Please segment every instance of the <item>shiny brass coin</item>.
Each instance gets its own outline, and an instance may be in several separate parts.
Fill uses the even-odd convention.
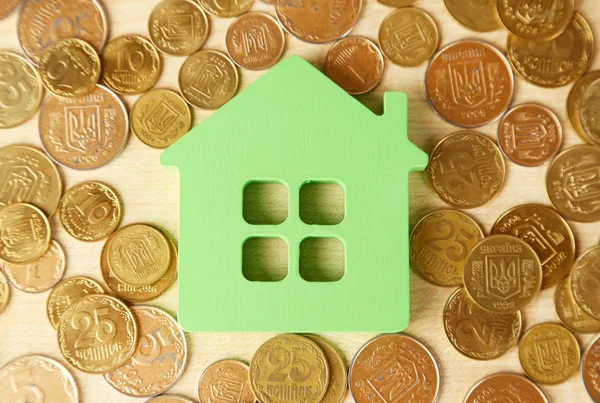
[[[149,24],[149,28],[150,38],[153,44],[161,51],[168,54],[176,56],[184,56],[189,55],[200,49],[207,39],[209,30],[209,23],[206,14],[196,3],[185,0],[166,0],[157,4],[150,15]]]
[[[179,75],[179,88],[184,99],[193,106],[206,109],[217,109],[223,105],[228,101],[236,94],[239,84],[239,78],[237,68],[230,58],[220,52],[211,50],[202,50],[188,57],[182,66]],[[214,80],[213,77],[219,77]]]
[[[578,369],[580,360],[580,348],[577,340],[570,331],[561,325],[553,323],[542,323],[531,328],[523,337],[519,345],[519,359],[524,372],[535,381],[544,384],[556,384],[565,381]]]
[[[509,373],[499,373],[487,377],[475,384],[467,394],[464,403],[482,403],[508,402],[522,403],[548,403],[547,399],[543,393],[534,382],[523,376]]]
[[[515,207],[506,212],[497,220],[490,233],[510,235],[520,238],[531,246],[538,256],[542,264],[543,277],[542,284],[542,289],[548,288],[556,284],[568,275],[575,258],[575,242],[573,233],[569,225],[555,210],[543,205],[535,204],[528,204]]]
[[[126,35],[110,40],[101,55],[103,71],[102,77],[103,81],[106,85],[117,93],[130,95],[143,93],[153,87],[159,79],[162,69],[161,59],[158,52],[152,43],[143,37],[136,35]]]
[[[387,57],[394,63],[400,66],[407,67],[411,67],[418,66],[428,61],[438,48],[439,40],[439,33],[436,25],[433,19],[425,12],[419,9],[407,7],[395,10],[388,14],[381,24],[378,33],[379,44],[383,53]]]
[[[51,235],[50,223],[42,211],[32,205],[24,203],[15,203],[4,207],[0,209],[0,233],[4,234],[0,239],[0,258],[6,262],[16,264],[33,262],[44,254],[50,245]]]
[[[597,368],[600,368],[600,336],[593,340],[583,355],[581,371],[584,385],[589,395],[594,402],[600,402],[600,373]]]
[[[568,28],[556,38],[542,43],[536,40],[522,39],[510,34],[508,38],[507,51],[508,59],[514,71],[526,80],[541,87],[560,87],[576,80],[588,69],[594,50],[594,41],[593,34],[589,25],[582,15],[576,12]]]
[[[124,147],[127,141],[129,125],[127,112],[123,103],[115,94],[104,86],[98,85],[93,92],[85,96],[71,99],[51,95],[44,103],[40,112],[39,125],[41,141],[46,153],[56,162],[67,167],[80,170],[94,169],[104,165],[116,157]]]
[[[259,347],[252,359],[249,370],[250,385],[259,401],[263,403],[274,403],[282,401],[300,403],[319,403],[325,394],[329,383],[329,369],[326,357],[316,343],[304,337],[291,334],[282,334],[269,340]]]
[[[429,350],[422,344],[413,338],[400,334],[390,334],[377,337],[368,342],[359,350],[350,367],[349,374],[349,386],[352,397],[356,403],[366,403],[376,401],[396,401],[398,391],[403,388],[407,381],[407,374],[404,368],[409,368],[411,381],[410,397],[416,402],[423,403],[432,403],[437,400],[440,389],[440,376],[438,364]]]
[[[317,336],[311,335],[304,336],[316,343],[323,352],[326,358],[330,372],[329,385],[325,394],[320,403],[341,403],[344,399],[347,393],[348,381],[346,366],[343,359],[336,349],[323,339]]]
[[[30,119],[37,111],[41,102],[43,93],[43,88],[40,77],[38,72],[31,63],[21,56],[13,53],[2,51],[0,54],[0,129],[12,128],[21,125]]]
[[[2,271],[1,269],[0,271],[0,313],[1,313],[5,310],[10,298],[10,287],[8,283],[8,280]]]
[[[600,144],[600,125],[598,117],[600,112],[600,79],[589,85],[581,99],[581,105],[579,109],[580,116],[579,120],[586,139],[593,144],[597,145]]]
[[[573,265],[570,277],[572,294],[578,306],[586,313],[599,321],[600,319],[600,246],[596,246],[586,251],[577,259]]]
[[[547,1],[535,2],[516,0],[497,0],[497,9],[501,22],[510,33],[524,39],[535,41],[549,40],[557,37],[564,32],[573,18],[574,10],[574,0]]]
[[[399,8],[408,6],[416,2],[418,0],[378,0],[380,3],[393,7]]]
[[[114,370],[127,362],[134,352],[138,337],[137,323],[130,309],[122,302],[114,297],[101,294],[83,296],[75,301],[67,308],[59,322],[57,329],[59,347],[64,357],[75,367],[88,373],[104,373]]]
[[[588,138],[581,124],[580,115],[581,101],[584,94],[591,84],[593,84],[596,80],[600,79],[600,71],[593,71],[583,76],[574,84],[569,93],[567,100],[567,113],[572,127],[583,140],[596,145],[600,145],[600,138]]]
[[[463,270],[466,257],[476,244],[482,240],[484,236],[480,226],[468,215],[456,210],[438,210],[425,216],[416,224],[411,233],[410,240],[410,261],[413,269],[420,277],[433,284],[443,286],[458,286],[463,284]]]
[[[515,313],[529,305],[537,296],[540,290],[542,282],[542,268],[540,260],[534,250],[527,243],[516,237],[508,235],[493,235],[486,238],[475,246],[467,258],[464,269],[464,279],[465,287],[472,299],[482,307],[491,311],[501,313]]]
[[[432,59],[426,71],[425,88],[428,101],[436,113],[445,120],[452,124],[467,128],[473,128],[488,124],[499,118],[508,108],[512,101],[514,89],[514,77],[505,55],[493,46],[485,42],[474,40],[462,40],[448,45],[440,50]]]
[[[79,403],[79,398],[76,383],[67,369],[60,363],[50,358],[39,355],[28,355],[14,359],[0,368],[0,395],[5,402],[20,402],[27,403],[32,402],[41,403],[45,402],[58,403]]]
[[[61,318],[66,310],[73,302],[82,297],[87,295],[104,294],[103,288],[95,281],[86,277],[71,277],[60,281],[50,292],[47,301],[47,316],[52,326],[56,329]]]
[[[571,290],[571,284],[570,277],[566,277],[557,287],[555,293],[555,308],[560,321],[568,328],[573,331],[584,333],[600,333],[600,320],[598,320],[585,313],[576,303]]]
[[[446,9],[452,18],[459,24],[468,29],[479,32],[491,32],[503,28],[499,18],[496,5],[496,0],[471,0],[467,1],[461,0],[444,0],[444,4]]]
[[[255,0],[240,0],[236,1],[220,0],[195,0],[204,10],[213,15],[223,18],[233,18],[247,11],[251,7]]]
[[[11,14],[23,1],[24,0],[4,0],[0,5],[0,20],[5,18]]]
[[[192,400],[181,396],[173,395],[161,395],[150,399],[145,402],[146,403],[196,403]]]
[[[233,360],[222,360],[209,365],[201,375],[198,388],[199,401],[202,403],[218,403],[221,401],[217,397],[233,392],[226,386],[230,384],[236,384],[235,391],[233,397],[236,403],[254,403],[257,401],[249,382],[249,369],[247,365],[241,362]],[[227,379],[227,382],[222,381]]]
[[[438,143],[431,154],[428,167],[428,173],[429,181],[435,192],[443,201],[456,208],[474,208],[485,204],[495,198],[502,188],[505,177],[505,166],[503,157],[496,144],[483,135],[473,131],[461,131],[447,136]]]
[[[363,94],[370,91],[378,85],[382,77],[384,71],[385,65],[383,56],[378,46],[368,39],[361,37],[354,36],[344,38],[339,40],[330,48],[325,61],[325,73],[329,78],[350,94],[355,95]]]
[[[115,191],[105,184],[90,181],[80,183],[70,188],[63,196],[59,213],[61,223],[67,232],[77,239],[84,241],[96,241],[107,237],[117,228],[121,220],[121,203]]]

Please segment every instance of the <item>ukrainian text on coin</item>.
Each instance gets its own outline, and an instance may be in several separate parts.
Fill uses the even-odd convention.
[[[329,385],[325,394],[320,403],[341,403],[345,398],[347,391],[348,380],[346,366],[342,357],[333,346],[320,337],[312,335],[306,335],[306,337],[315,342],[323,352],[326,358],[328,364],[330,375]]]
[[[558,285],[555,291],[555,297],[554,301],[557,314],[561,322],[568,328],[574,331],[584,333],[600,333],[600,321],[585,313],[576,303],[571,290],[571,282],[570,277],[567,277]]]
[[[496,0],[475,0],[471,1],[457,0],[444,0],[444,4],[447,10],[454,20],[461,25],[471,30],[482,32],[488,32],[497,30],[503,28],[498,15],[496,4]]]
[[[204,403],[219,403],[219,399],[215,399],[215,391],[218,391],[218,395],[221,396],[221,391],[225,392],[223,382],[225,378],[236,385],[236,403],[254,403],[257,401],[249,382],[249,370],[248,366],[241,362],[233,360],[222,360],[209,365],[201,375],[198,388],[198,396],[200,401]]]
[[[0,54],[0,129],[11,128],[22,124],[30,119],[37,111],[42,100],[43,90],[41,79],[37,70],[31,63],[21,56],[13,53],[2,51]]]
[[[567,0],[534,2],[515,0],[497,0],[497,7],[498,14],[502,23],[509,32],[521,38],[536,41],[550,40],[558,36],[563,33],[573,18],[574,8],[574,0]]]
[[[596,319],[600,321],[600,298],[597,297],[600,295],[600,246],[596,246],[584,252],[573,265],[570,277],[572,294],[578,306],[586,313]]]
[[[600,145],[600,138],[589,138],[586,134],[582,126],[580,118],[581,101],[586,91],[596,80],[600,79],[600,71],[594,71],[583,76],[574,84],[569,93],[567,100],[567,112],[571,125],[576,132],[583,140],[596,145]]]
[[[33,262],[45,253],[50,245],[51,235],[50,225],[44,213],[36,207],[32,205],[24,203],[14,203],[6,206],[0,209],[0,232],[3,234],[10,234],[10,236],[0,237],[0,258],[6,262],[18,264]]]
[[[8,280],[2,271],[1,269],[0,271],[0,313],[1,313],[5,310],[10,298],[10,287],[8,283]]]
[[[60,281],[50,292],[47,301],[47,315],[52,327],[57,328],[59,322],[62,316],[68,307],[79,298],[89,295],[98,294],[104,294],[103,288],[95,281],[86,277],[71,277]]]
[[[185,0],[166,0],[157,4],[150,15],[149,26],[150,38],[155,46],[161,51],[168,54],[176,56],[186,56],[200,49],[205,42],[207,38],[209,30],[209,23],[206,14],[196,3]]]
[[[486,377],[473,386],[465,398],[465,403],[480,403],[507,402],[548,403],[547,399],[537,385],[524,376],[508,373],[500,373]]]
[[[583,356],[581,371],[584,385],[588,393],[594,402],[600,401],[600,373],[598,369],[600,366],[600,337],[598,337],[593,340]]]
[[[236,1],[220,0],[194,0],[207,12],[218,17],[225,18],[230,18],[235,17],[247,11],[251,7],[255,0],[240,0]]]

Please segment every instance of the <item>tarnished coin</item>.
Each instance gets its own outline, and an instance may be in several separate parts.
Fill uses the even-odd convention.
[[[499,118],[508,108],[512,101],[514,89],[514,77],[506,57],[495,47],[485,42],[473,40],[462,40],[450,44],[442,49],[433,57],[426,71],[425,86],[427,98],[434,111],[451,124],[468,128],[473,128],[488,124]]]
[[[44,50],[50,45],[60,39],[67,38],[78,38],[92,45],[97,52],[101,51],[106,41],[108,33],[108,28],[105,14],[98,0],[50,0],[46,1],[26,0],[21,10],[18,23],[18,37],[24,52],[27,56],[31,60],[37,65]]]
[[[161,51],[168,54],[176,56],[185,56],[191,54],[200,49],[207,39],[209,30],[209,23],[205,13],[195,2],[184,0],[165,0],[157,4],[150,15],[149,24],[149,32],[152,43]]]
[[[59,322],[57,329],[59,348],[66,359],[75,367],[88,373],[104,373],[114,370],[127,362],[134,352],[138,336],[137,325],[130,309],[122,302],[114,297],[101,294],[83,296],[75,301],[67,308]]]
[[[600,114],[600,79],[589,85],[581,99],[581,105],[579,109],[581,126],[586,138],[593,144],[597,145],[600,144],[600,122],[598,118]]]
[[[236,94],[239,84],[239,78],[237,68],[230,58],[220,52],[212,50],[202,50],[188,57],[182,66],[179,75],[179,85],[181,93],[185,100],[192,105],[200,108],[209,109],[217,109],[223,105],[228,101]]]
[[[598,320],[585,313],[577,304],[574,299],[571,289],[571,284],[570,277],[566,277],[556,288],[554,301],[557,314],[561,322],[568,328],[574,331],[584,333],[600,333],[600,320]]]
[[[493,235],[486,238],[475,246],[467,258],[464,269],[464,279],[465,287],[472,299],[482,307],[491,311],[501,313],[515,313],[529,305],[537,296],[540,290],[543,278],[541,263],[535,251],[524,241],[516,237],[508,235]]]
[[[589,138],[583,129],[580,118],[581,101],[586,91],[596,80],[600,79],[600,71],[593,71],[583,76],[574,84],[569,93],[567,100],[567,114],[572,127],[581,138],[588,142],[596,145],[600,145],[600,137],[596,138]]]
[[[447,136],[438,143],[431,154],[428,167],[428,174],[430,183],[436,193],[443,201],[456,208],[474,208],[485,204],[497,196],[503,185],[505,177],[505,164],[501,153],[496,144],[485,136],[473,131],[461,131]]]
[[[50,358],[39,355],[30,355],[17,358],[4,365],[0,370],[0,395],[5,402],[20,402],[27,403],[32,402],[41,403],[45,402],[58,403],[79,403],[79,398],[76,383],[67,369],[60,363]]]
[[[501,22],[509,32],[521,38],[536,41],[550,40],[557,37],[563,33],[573,18],[574,10],[574,0],[547,1],[535,2],[516,0],[497,0],[497,9]]]
[[[329,383],[329,369],[325,355],[316,343],[304,337],[292,334],[282,334],[269,340],[259,347],[252,359],[249,370],[250,384],[254,393],[261,403],[275,403],[283,401],[301,403],[319,403],[325,394]]]
[[[153,87],[159,79],[162,69],[160,55],[152,43],[143,37],[136,35],[126,35],[110,40],[101,55],[103,72],[102,77],[103,81],[106,85],[117,93],[130,95],[143,93]]]
[[[379,44],[383,53],[395,64],[405,67],[412,67],[420,65],[428,61],[438,48],[439,40],[439,33],[436,25],[433,19],[425,12],[419,9],[407,7],[395,10],[388,14],[381,24],[378,33]]]
[[[315,342],[323,352],[326,358],[328,365],[330,374],[329,381],[329,385],[325,394],[320,403],[341,403],[344,399],[347,393],[348,381],[346,366],[343,359],[336,349],[323,339],[320,337],[313,335],[306,335],[306,337]]]
[[[497,220],[490,233],[511,235],[521,239],[530,245],[537,254],[542,264],[543,276],[542,289],[548,288],[556,284],[568,275],[575,258],[575,242],[573,233],[569,225],[555,210],[541,204],[528,204],[515,207],[506,212]]]
[[[8,283],[8,280],[2,271],[1,269],[0,272],[0,313],[2,313],[5,309],[7,305],[10,298],[10,287]]]
[[[528,81],[536,85],[544,87],[560,87],[578,79],[588,68],[593,56],[594,46],[593,34],[589,25],[582,15],[576,12],[574,17],[565,31],[556,38],[548,41],[540,42],[536,40],[522,39],[510,34],[508,38],[507,51],[508,59],[515,72]]]
[[[24,0],[3,0],[3,1],[0,5],[0,20],[5,18],[11,14],[23,1]]]
[[[52,326],[56,329],[61,318],[68,307],[79,298],[87,295],[100,294],[104,293],[103,288],[95,281],[86,277],[71,277],[60,281],[50,292],[47,301],[47,316]]]
[[[51,235],[51,231],[49,222],[44,213],[36,207],[32,205],[24,203],[16,203],[5,206],[0,209],[0,233],[4,234],[0,238],[0,258],[8,263],[13,263],[17,264],[33,262],[44,254],[50,245]]]
[[[40,114],[39,125],[41,141],[47,154],[56,162],[64,166],[75,169],[84,170],[94,169],[104,165],[116,157],[124,147],[127,141],[129,125],[128,114],[122,101],[111,91],[104,86],[98,85],[93,92],[85,96],[71,99],[51,95],[43,104]]]
[[[368,342],[359,350],[350,367],[349,374],[349,386],[352,397],[356,403],[366,403],[376,401],[396,401],[398,391],[405,387],[408,375],[411,379],[410,397],[416,402],[423,403],[432,403],[437,400],[440,389],[440,375],[437,362],[429,350],[422,344],[413,338],[400,334],[390,334],[377,337]]]
[[[584,252],[573,265],[570,277],[572,294],[578,306],[586,313],[596,319],[600,320],[600,246],[596,246]]]
[[[571,332],[561,325],[553,323],[543,323],[533,327],[525,333],[519,345],[519,359],[524,372],[535,381],[544,384],[556,384],[564,381],[577,371],[580,361],[580,348],[577,340]]]
[[[354,36],[343,38],[338,41],[330,48],[325,61],[325,74],[333,81],[350,94],[355,95],[363,94],[371,90],[377,86],[382,78],[385,66],[383,56],[378,46],[368,39],[361,37]]]
[[[161,395],[152,398],[146,401],[145,403],[196,403],[192,400],[181,396],[173,395]]]
[[[37,70],[31,63],[21,56],[13,53],[1,51],[0,54],[0,129],[12,128],[22,124],[30,119],[37,111],[42,100],[43,90],[41,79]]]
[[[523,376],[509,373],[500,373],[486,377],[473,386],[467,394],[464,403],[513,403],[548,403],[547,399],[543,393],[534,382]]]
[[[99,81],[101,68],[99,56],[91,45],[79,39],[71,38],[58,40],[46,48],[42,54],[39,65],[39,70],[42,82],[48,90],[57,95],[65,97],[77,97],[88,94],[93,91]]]
[[[238,0],[234,1],[224,0],[195,0],[204,10],[213,15],[223,18],[233,18],[247,11],[251,7],[255,0]]]
[[[227,393],[227,384],[235,384],[235,403],[254,403],[257,401],[249,382],[249,369],[247,365],[241,362],[233,360],[222,360],[209,365],[201,375],[198,388],[198,395],[201,403],[221,403],[218,397]]]
[[[408,6],[416,2],[418,0],[378,0],[380,3],[393,7],[399,8]]]
[[[600,402],[600,370],[599,372],[600,364],[600,336],[593,340],[588,348],[583,355],[581,371],[584,385],[593,402]]]
[[[471,30],[479,32],[490,32],[502,28],[496,5],[496,0],[472,0],[468,1],[460,0],[444,0],[445,8],[454,20],[461,25]]]
[[[253,70],[258,70],[265,69],[275,64],[280,58],[284,50],[285,44],[285,38],[283,30],[278,22],[268,14],[259,12],[249,12],[240,16],[231,23],[227,31],[226,38],[226,45],[228,53],[232,60],[241,67]]]

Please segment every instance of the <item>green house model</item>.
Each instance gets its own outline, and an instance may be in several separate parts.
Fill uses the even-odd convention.
[[[179,303],[178,318],[185,331],[221,331],[323,332],[336,331],[392,332],[403,330],[409,322],[408,171],[425,169],[428,156],[409,141],[407,135],[407,95],[398,91],[384,94],[384,115],[376,115],[301,58],[293,56],[281,62],[169,148],[161,156],[161,164],[178,167],[180,174]],[[307,281],[301,275],[299,266],[301,243],[312,238],[336,238],[343,245],[345,266],[343,276],[337,281]],[[245,242],[260,237],[281,239],[287,247],[288,273],[281,281],[251,281],[242,271]],[[337,183],[344,191],[344,219],[336,225],[306,224],[300,216],[300,189],[307,183]],[[258,181],[283,184],[288,192],[287,218],[279,224],[256,225],[245,221],[243,212],[245,187]],[[217,65],[210,79],[219,80]],[[197,80],[206,85],[210,80]]]

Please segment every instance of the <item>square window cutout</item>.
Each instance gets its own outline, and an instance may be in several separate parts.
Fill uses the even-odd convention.
[[[250,224],[257,225],[275,225],[283,223],[288,218],[288,189],[286,185],[280,182],[270,181],[250,181],[246,185],[243,192],[243,214],[244,220]]]
[[[277,237],[253,237],[246,239],[243,245],[242,258],[242,272],[245,278],[250,281],[275,282],[283,280],[288,275],[288,244],[284,239]]]
[[[343,242],[337,238],[308,237],[303,240],[300,245],[300,252],[299,271],[302,278],[307,281],[314,282],[332,282],[340,280],[345,275],[345,248]]]
[[[345,195],[343,187],[339,183],[331,182],[306,181],[300,189],[300,217],[303,222],[307,224],[328,225],[336,225],[342,222],[345,216]]]

